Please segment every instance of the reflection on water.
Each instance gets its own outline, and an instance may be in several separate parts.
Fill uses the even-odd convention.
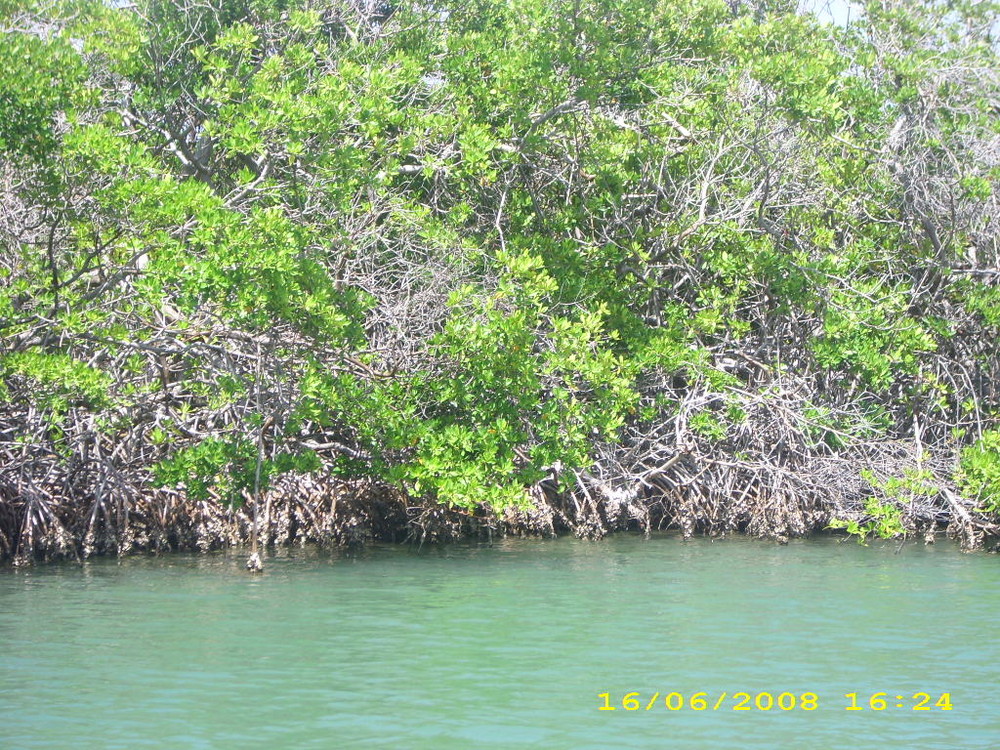
[[[717,541],[619,536],[600,542],[507,540],[494,545],[433,548],[373,547],[355,555],[309,550],[284,551],[268,560],[262,577],[243,572],[244,553],[108,560],[0,572],[0,748],[270,748],[801,748],[993,748],[1000,745],[1000,707],[996,692],[996,666],[1000,658],[995,618],[1000,606],[1000,559],[985,555],[962,555],[949,545],[863,546],[823,538],[780,546],[744,539]],[[654,694],[707,692],[713,700],[724,692],[817,693],[818,710],[733,712],[730,699],[717,711],[666,710],[662,696],[650,711],[642,710]],[[912,712],[910,695],[951,693],[953,711]],[[889,709],[849,712],[845,693],[857,693],[861,706],[877,692],[889,693]],[[631,713],[621,708],[622,695],[639,692],[643,708]],[[599,712],[606,691],[619,709]]]

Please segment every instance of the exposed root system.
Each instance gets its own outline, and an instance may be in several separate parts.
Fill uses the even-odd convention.
[[[867,500],[879,494],[858,472],[861,465],[877,480],[900,476],[919,467],[934,475],[946,475],[947,457],[917,454],[912,445],[888,443],[827,456],[814,454],[803,459],[789,451],[784,461],[753,460],[745,451],[738,462],[704,454],[693,438],[682,451],[655,467],[612,481],[596,473],[568,472],[568,476],[552,475],[530,489],[523,507],[508,508],[499,516],[486,505],[472,511],[411,499],[395,488],[371,481],[343,481],[314,474],[287,474],[261,495],[258,511],[259,543],[264,547],[309,543],[352,547],[374,541],[432,543],[471,538],[486,540],[503,535],[554,536],[565,532],[593,540],[615,531],[680,530],[684,536],[744,533],[781,542],[828,528],[832,519],[865,520]],[[35,559],[84,558],[91,555],[178,550],[207,550],[251,544],[253,523],[253,499],[233,508],[217,499],[191,500],[178,491],[151,487],[148,476],[116,471],[110,461],[55,461],[26,463],[19,472],[6,472],[0,484],[0,556],[20,566]],[[936,532],[945,531],[965,549],[983,548],[1000,530],[944,482],[897,504],[906,535],[931,540]],[[764,432],[747,432],[762,441]]]
[[[87,410],[71,407],[56,434],[24,399],[0,416],[0,559],[23,565],[33,560],[180,550],[205,550],[251,544],[256,520],[258,544],[263,548],[295,544],[355,546],[374,541],[432,543],[469,538],[488,540],[504,534],[546,536],[568,533],[593,540],[615,531],[679,530],[684,537],[740,533],[780,541],[830,528],[834,521],[870,531],[881,507],[892,516],[892,534],[930,540],[944,532],[966,549],[990,548],[1000,534],[995,515],[979,513],[975,501],[961,497],[953,484],[958,450],[943,431],[934,440],[865,438],[864,415],[849,404],[837,407],[836,420],[810,417],[810,383],[761,370],[747,379],[746,391],[731,388],[723,394],[699,382],[674,383],[669,379],[643,384],[648,406],[664,393],[669,407],[659,408],[651,419],[627,425],[613,442],[597,446],[589,469],[572,469],[555,462],[544,479],[525,489],[524,502],[498,512],[486,505],[471,509],[447,507],[432,497],[414,497],[377,479],[337,479],[332,465],[344,454],[363,461],[365,454],[336,442],[315,446],[322,466],[313,472],[280,474],[259,494],[244,489],[235,504],[212,488],[201,494],[156,485],[151,467],[168,455],[170,447],[149,438],[156,422],[138,407],[122,433],[97,431]],[[702,415],[737,407],[742,416],[725,431],[706,434]],[[228,415],[219,428],[207,423],[187,439],[193,445],[205,434],[226,434],[240,419]],[[258,430],[261,455],[275,449]],[[831,424],[862,425],[846,435]]]

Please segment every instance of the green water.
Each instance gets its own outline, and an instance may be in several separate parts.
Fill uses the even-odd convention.
[[[0,748],[573,748],[1000,748],[1000,558],[961,554],[948,544],[862,547],[823,538],[780,546],[744,539],[719,541],[616,537],[595,544],[568,539],[434,549],[372,548],[355,557],[308,551],[284,552],[256,579],[241,571],[245,553],[113,560],[0,572]],[[728,696],[718,711],[667,710],[664,702],[669,691],[688,696],[701,690],[712,704],[724,692],[817,693],[817,710],[734,711]],[[912,711],[912,694],[950,694],[953,710]],[[886,711],[845,711],[847,693],[858,693],[860,705],[876,692],[888,692]],[[644,703],[659,691],[661,697],[651,710],[623,711],[620,696],[635,691]],[[619,710],[598,711],[607,691]]]

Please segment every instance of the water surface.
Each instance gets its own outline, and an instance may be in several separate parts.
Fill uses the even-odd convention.
[[[982,554],[964,555],[948,544],[865,547],[824,538],[779,545],[739,538],[718,541],[618,536],[599,542],[505,540],[494,545],[433,548],[373,547],[356,556],[302,550],[280,553],[258,578],[242,572],[245,553],[181,555],[44,566],[0,573],[0,748],[521,748],[885,748],[969,750],[1000,747],[1000,636],[1000,558]],[[702,690],[711,705],[724,692],[818,694],[816,711],[735,711],[728,696],[717,711],[668,710],[663,701],[671,691],[689,697]],[[953,710],[912,711],[913,693],[950,694]],[[859,706],[880,691],[888,694],[886,711],[845,711],[848,693],[857,693]],[[627,692],[639,693],[643,708],[625,712],[620,700]],[[617,711],[598,711],[607,692]]]

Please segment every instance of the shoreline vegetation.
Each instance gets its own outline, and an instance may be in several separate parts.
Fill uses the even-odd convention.
[[[127,5],[87,0],[9,0],[0,9],[0,562],[231,546],[303,543],[355,545],[371,540],[431,542],[506,534],[600,536],[619,530],[679,529],[684,536],[741,533],[780,541],[833,527],[858,538],[927,538],[945,532],[965,549],[993,548],[1000,533],[1000,3],[922,0],[863,2],[849,26],[830,25],[791,0],[481,0],[391,4],[366,0],[142,0]]]

